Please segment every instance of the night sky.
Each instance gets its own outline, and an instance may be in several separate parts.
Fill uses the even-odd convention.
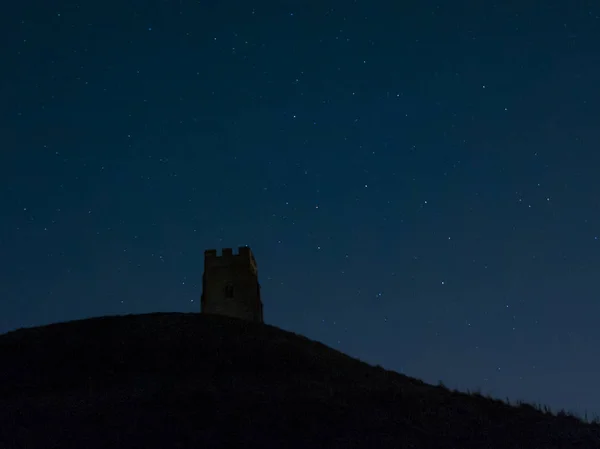
[[[600,413],[600,180],[600,4],[590,1],[454,2],[359,0],[240,2],[187,0],[85,2],[26,0],[4,4],[0,20],[2,67],[0,82],[0,331],[96,316],[164,311],[199,312],[204,249],[249,245],[257,258],[266,322],[323,342],[354,357],[437,384],[540,403],[577,412]]]

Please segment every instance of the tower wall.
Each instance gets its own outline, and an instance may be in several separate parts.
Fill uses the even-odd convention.
[[[203,291],[201,301],[201,313],[224,315],[251,321],[263,322],[263,306],[261,301],[256,262],[249,247],[240,247],[236,255],[231,248],[224,248],[220,257],[215,250],[206,250],[204,258]]]

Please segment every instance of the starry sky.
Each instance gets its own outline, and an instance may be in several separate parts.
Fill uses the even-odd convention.
[[[267,322],[323,342],[350,355],[433,383],[543,404],[584,414],[600,413],[600,325],[600,183],[596,178],[600,165],[600,4],[590,1],[454,2],[361,0],[197,1],[188,0],[97,2],[26,0],[5,5],[0,20],[3,68],[0,77],[0,331],[95,316],[163,311],[199,312],[204,249],[250,245],[257,259]]]

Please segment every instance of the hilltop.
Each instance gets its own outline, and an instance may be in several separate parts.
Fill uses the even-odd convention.
[[[146,448],[408,448],[447,449],[492,448],[600,448],[600,427],[567,415],[555,416],[525,404],[514,406],[484,397],[456,392],[361,362],[324,345],[276,327],[219,316],[169,313],[95,318],[14,331],[0,336],[0,448],[7,448]]]

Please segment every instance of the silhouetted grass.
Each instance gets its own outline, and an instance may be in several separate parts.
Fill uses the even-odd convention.
[[[0,448],[227,448],[232,447],[339,448],[548,448],[600,448],[600,426],[562,410],[554,416],[549,409],[519,402],[514,404],[483,396],[479,391],[471,394],[450,390],[441,383],[436,386],[354,359],[315,341],[274,327],[222,317],[194,314],[153,314],[91,319],[16,331],[0,336]]]

